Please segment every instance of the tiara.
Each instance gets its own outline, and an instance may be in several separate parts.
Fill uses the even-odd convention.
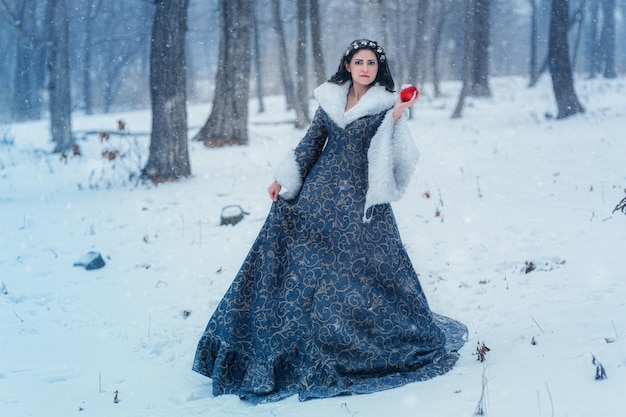
[[[357,50],[365,48],[370,49],[374,51],[379,55],[379,59],[382,63],[386,59],[383,48],[373,41],[362,40],[360,41],[356,41],[351,44],[345,52],[346,57]]]

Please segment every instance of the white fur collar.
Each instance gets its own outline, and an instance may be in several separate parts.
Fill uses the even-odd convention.
[[[387,91],[382,85],[375,85],[369,88],[356,105],[349,110],[345,111],[348,91],[351,85],[351,81],[341,85],[333,83],[327,82],[317,87],[314,91],[314,95],[320,106],[339,127],[344,128],[352,122],[362,117],[379,113],[390,108],[394,105],[396,98],[395,94]]]
[[[376,132],[371,139],[368,151],[368,185],[364,208],[364,221],[370,221],[372,214],[369,208],[376,205],[397,201],[404,193],[410,180],[420,153],[415,146],[405,115],[394,125],[392,106],[396,98],[395,94],[387,92],[383,86],[372,86],[355,106],[347,112],[344,111],[347,100],[347,93],[351,83],[347,83],[342,86],[327,82],[314,90],[316,99],[335,124],[343,128],[358,118],[388,110]],[[277,168],[275,178],[283,188],[280,196],[288,200],[295,198],[300,191],[304,179],[302,170],[292,149]]]

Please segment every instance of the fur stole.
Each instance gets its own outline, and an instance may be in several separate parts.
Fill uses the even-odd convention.
[[[388,203],[399,200],[403,195],[414,171],[419,157],[419,152],[414,144],[412,134],[406,120],[407,113],[394,126],[392,110],[398,95],[389,92],[381,85],[372,86],[351,110],[345,111],[350,83],[342,85],[327,82],[314,89],[314,96],[320,106],[339,127],[344,128],[352,122],[362,117],[388,111],[371,141],[368,153],[368,186],[363,219],[369,222],[368,209],[374,205]],[[290,199],[296,197],[303,182],[292,151],[283,162],[279,165],[275,177],[278,182],[285,187],[283,197]]]

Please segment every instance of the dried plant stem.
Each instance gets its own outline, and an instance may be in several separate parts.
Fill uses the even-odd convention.
[[[537,396],[538,410],[538,414],[541,415],[541,403],[539,390],[537,390]]]
[[[20,322],[24,322],[24,320],[19,316],[17,312],[16,313],[14,309],[13,311],[15,315],[20,321]]]
[[[550,401],[551,409],[551,416],[554,417],[554,406],[551,394],[547,381],[546,380],[545,384],[548,395]]]
[[[544,333],[545,333],[545,332],[535,319],[534,317],[531,317],[532,319],[540,330]]]
[[[480,183],[480,178],[477,174],[476,178],[477,190],[478,196],[479,198],[483,198],[483,194],[482,193]]]
[[[474,415],[477,416],[482,416],[486,414],[486,405],[488,393],[487,386],[486,370],[486,366],[483,364],[482,383],[481,392],[481,396],[475,410]]]

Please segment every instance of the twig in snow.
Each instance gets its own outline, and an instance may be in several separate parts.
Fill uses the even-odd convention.
[[[592,364],[595,365],[596,370],[595,379],[598,380],[602,380],[607,379],[607,375],[605,370],[602,364],[597,360],[593,354],[592,355]]]
[[[353,416],[354,416],[359,413],[357,412],[353,413],[348,409],[347,402],[346,404],[345,402],[341,404],[341,407],[344,407],[348,413],[352,415]]]
[[[615,336],[614,338],[610,337],[606,337],[604,338],[607,343],[611,343],[615,342],[618,338],[618,335],[614,321],[612,319],[612,323]]]
[[[476,176],[477,190],[478,196],[479,198],[483,198],[483,196],[480,185],[480,177],[478,176]]]
[[[535,319],[535,318],[531,316],[532,319],[540,330],[544,333],[545,333],[545,332]]]
[[[487,380],[485,372],[486,367],[483,366],[481,396],[475,410],[474,415],[477,416],[481,416],[486,414],[486,405],[488,392],[487,387]]]
[[[554,406],[550,390],[547,382],[545,382],[546,388],[550,402],[551,408],[551,416],[554,417]]]
[[[620,211],[624,214],[626,214],[626,197],[624,197],[616,206],[613,210],[612,213],[613,213],[616,211]],[[626,192],[626,188],[624,191]]]
[[[16,313],[14,309],[13,311],[15,315],[20,321],[21,322],[23,323],[24,321],[17,313],[17,311]]]
[[[537,390],[537,396],[538,410],[538,414],[541,415],[541,403],[539,390]]]
[[[435,213],[435,217],[440,217],[442,224],[444,220],[444,217],[442,213],[442,211],[444,204],[442,197],[441,191],[442,190],[438,189],[439,199],[438,198],[439,204]]]
[[[99,389],[99,393],[102,393],[102,385],[101,374],[99,371],[98,381]]]

